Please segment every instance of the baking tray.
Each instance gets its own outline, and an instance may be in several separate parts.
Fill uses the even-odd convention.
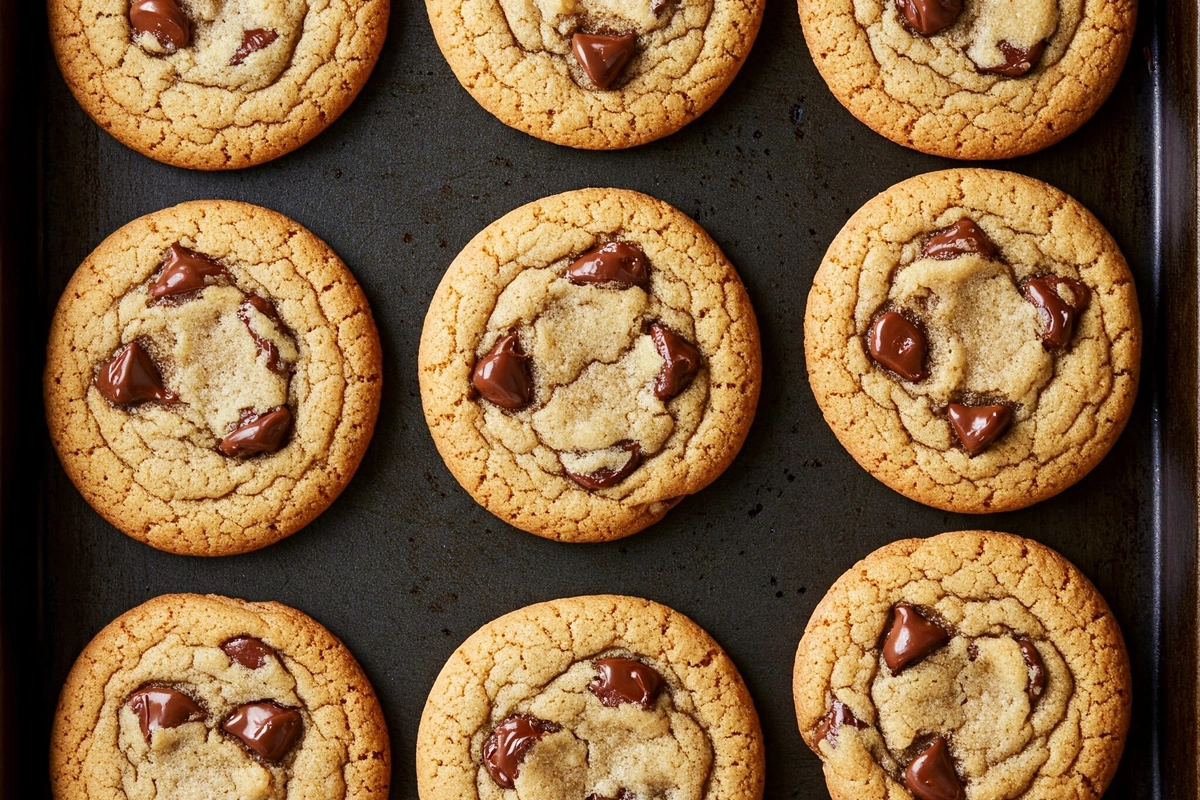
[[[1134,674],[1134,723],[1109,798],[1189,798],[1197,790],[1197,509],[1196,8],[1192,0],[1144,0],[1134,49],[1113,97],[1083,130],[1040,154],[999,164],[1058,185],[1092,209],[1118,240],[1135,274],[1146,330],[1143,378],[1133,418],[1109,457],[1079,485],[1032,509],[982,518],[927,509],[889,491],[852,462],[823,421],[807,385],[800,332],[808,287],[827,245],[856,207],[896,181],[953,163],[907,151],[868,131],[837,104],[812,66],[791,0],[771,0],[758,42],[738,79],[714,109],[673,137],[627,152],[577,152],[534,140],[495,121],[459,87],[436,47],[420,0],[396,0],[383,58],[356,103],[329,130],[299,151],[267,165],[235,173],[203,174],[160,165],[126,149],[93,125],[70,96],[49,54],[44,14],[37,0],[0,0],[3,136],[0,369],[1,565],[0,765],[5,798],[47,798],[46,749],[55,696],[78,651],[112,617],[164,591],[195,591],[283,601],[310,613],[345,640],[374,682],[389,722],[394,754],[393,798],[415,799],[414,740],[426,693],[448,654],[477,627],[512,608],[559,596],[612,591],[650,597],[690,614],[727,648],[756,699],[767,739],[767,798],[826,798],[819,760],[805,750],[795,726],[790,690],[793,651],[813,607],[831,583],[860,557],[895,539],[971,527],[1008,530],[1051,544],[1085,571],[1109,600],[1128,640]],[[328,512],[295,536],[259,552],[217,560],[170,556],[126,538],[101,520],[72,487],[52,452],[41,418],[40,373],[46,330],[57,297],[77,264],[109,233],[138,216],[187,199],[230,197],[272,207],[307,225],[340,253],[363,284],[381,332],[385,361],[383,404],[375,437],[355,480]],[[456,484],[436,453],[422,418],[414,363],[424,311],[447,264],[478,230],[511,209],[543,195],[590,185],[629,187],[663,198],[698,219],[739,267],[759,315],[765,355],[763,399],[744,451],[724,476],[647,531],[618,543],[582,546],[559,545],[510,529],[476,505]]]

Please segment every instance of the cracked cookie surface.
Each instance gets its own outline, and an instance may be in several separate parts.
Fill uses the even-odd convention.
[[[223,556],[263,547],[300,529],[330,505],[352,477],[370,441],[381,395],[381,357],[378,336],[365,296],[345,266],[327,245],[294,221],[261,207],[226,201],[197,201],[166,209],[131,222],[104,241],[81,265],[64,291],[51,326],[43,387],[50,435],[68,476],[87,500],[108,521],[132,537],[172,553]],[[135,381],[137,363],[126,363],[132,350],[140,361],[143,382],[158,383],[155,392]],[[182,276],[173,266],[188,265]]]
[[[1086,475],[1107,453],[1129,419],[1137,388],[1141,343],[1140,318],[1132,278],[1115,242],[1094,217],[1075,200],[1044,183],[1015,174],[981,169],[961,169],[927,174],[897,184],[863,206],[845,225],[828,250],[809,294],[805,323],[805,349],[810,383],[827,423],[857,462],[889,487],[919,502],[952,511],[982,513],[1022,508],[1058,493]],[[882,314],[890,311],[905,317],[927,337],[924,374],[905,377],[872,356],[870,339]],[[973,220],[995,252],[929,251],[931,236],[964,221]],[[1070,325],[1052,330],[1042,307],[1049,301],[1069,309]],[[1050,298],[1036,294],[1038,283],[1057,286]],[[984,419],[988,409],[1005,419]]]
[[[253,603],[212,595],[179,594],[159,596],[127,612],[102,630],[81,653],[60,694],[51,741],[51,776],[55,800],[187,800],[294,800],[318,797],[329,800],[383,800],[389,795],[390,753],[386,725],[372,687],[350,652],[324,627],[299,611],[277,603]]]
[[[485,625],[453,653],[432,689],[423,714],[417,744],[418,789],[422,800],[509,799],[541,800],[634,797],[640,800],[758,800],[762,796],[764,777],[763,745],[757,712],[735,667],[712,637],[684,615],[648,600],[618,596],[589,596],[551,601],[520,609]],[[514,731],[527,738],[517,747]]]
[[[127,146],[164,163],[195,169],[235,169],[262,163],[294,150],[321,132],[347,108],[367,80],[384,42],[389,11],[389,0],[287,0],[283,2],[250,2],[246,0],[132,0],[48,0],[51,37],[58,63],[72,93],[95,122]]]
[[[484,0],[425,0],[437,42],[460,83],[488,111],[509,126],[554,143],[588,149],[612,149],[636,146],[675,132],[709,109],[732,82],[756,38],[764,7],[762,0]]]
[[[818,70],[837,99],[859,120],[896,143],[932,154],[961,159],[1007,158],[1043,149],[1075,131],[1103,104],[1118,80],[1130,47],[1136,21],[1136,0],[901,0],[798,0],[805,38]],[[932,10],[951,24],[926,35],[918,34],[914,19],[929,25]],[[960,14],[945,14],[947,8],[961,8]]]
[[[422,333],[419,367],[424,412],[436,445],[455,478],[481,505],[510,524],[542,536],[567,541],[608,540],[632,534],[661,519],[680,499],[705,487],[733,461],[752,423],[762,375],[757,324],[743,284],[718,247],[696,223],[665,203],[629,190],[587,189],[546,198],[513,211],[478,234],[451,264],[431,303]]]
[[[1008,534],[970,530],[896,542],[874,552],[841,577],[818,604],[798,648],[793,679],[798,725],[806,743],[823,761],[827,785],[834,798],[849,800],[949,797],[977,800],[1100,797],[1116,770],[1129,725],[1131,686],[1129,661],[1118,625],[1097,589],[1065,558],[1041,544]],[[929,785],[941,785],[943,794],[929,793]],[[904,621],[895,615],[898,608],[908,608]]]

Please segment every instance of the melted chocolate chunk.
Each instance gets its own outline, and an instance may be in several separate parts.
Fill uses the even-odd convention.
[[[922,381],[927,375],[924,366],[927,348],[925,335],[920,327],[898,312],[890,311],[878,316],[868,332],[868,350],[873,360],[908,381]]]
[[[835,749],[838,745],[838,729],[845,725],[849,725],[860,730],[868,728],[868,724],[858,719],[847,706],[835,699],[829,711],[821,720],[817,726],[812,747],[813,751],[819,755],[819,745],[821,741],[826,741]]]
[[[904,776],[906,786],[917,800],[965,800],[966,796],[965,790],[955,771],[949,752],[946,741],[943,737],[937,737],[930,746],[914,758],[905,771]]]
[[[134,31],[135,38],[147,33],[154,36],[162,47],[170,52],[187,46],[190,40],[190,29],[189,22],[180,5],[174,0],[136,0],[130,5],[129,19]]]
[[[896,6],[912,30],[923,36],[931,36],[951,26],[961,13],[963,6],[962,0],[896,0]]]
[[[578,485],[589,490],[597,490],[609,488],[618,484],[635,471],[642,463],[640,444],[632,441],[624,441],[618,445],[629,454],[629,459],[620,469],[604,468],[591,473],[581,474],[572,472],[564,467],[564,474]]]
[[[1082,281],[1050,275],[1027,279],[1021,287],[1024,298],[1037,308],[1044,327],[1042,338],[1044,346],[1051,351],[1065,348],[1071,340],[1078,315],[1085,309],[1090,299],[1090,289]],[[1057,289],[1064,285],[1075,299],[1073,304],[1064,300]]]
[[[572,48],[577,60],[594,84],[601,89],[607,89],[616,81],[623,69],[633,56],[636,48],[636,34],[632,33],[613,35],[575,33],[572,38]]]
[[[635,793],[625,788],[621,788],[615,798],[611,798],[595,793],[589,794],[587,800],[636,800],[636,796]]]
[[[567,276],[573,284],[607,284],[623,289],[635,286],[644,287],[649,284],[649,263],[644,253],[637,245],[621,242],[610,242],[586,252],[568,267]]]
[[[236,66],[242,64],[247,57],[253,53],[263,49],[273,43],[278,38],[278,34],[275,30],[265,29],[253,29],[244,31],[242,43],[235,52],[229,62],[229,66]]]
[[[218,446],[219,451],[228,457],[239,458],[264,453],[272,453],[280,449],[291,427],[292,417],[290,410],[285,406],[263,414],[252,414],[244,418],[238,426],[221,440]]]
[[[685,339],[657,322],[650,326],[649,331],[657,351],[664,361],[664,365],[654,381],[654,393],[660,400],[668,400],[686,389],[701,366],[701,356],[699,350]]]
[[[485,768],[496,784],[506,789],[513,789],[522,764],[529,750],[545,735],[560,730],[559,725],[528,715],[518,714],[507,717],[495,728],[484,743],[482,755]]]
[[[907,603],[898,603],[893,608],[893,621],[884,643],[882,654],[886,665],[893,673],[897,673],[907,667],[918,662],[945,644],[950,638],[949,633],[936,623],[928,619],[915,607]]]
[[[278,374],[287,374],[288,368],[280,357],[278,347],[268,339],[259,335],[252,327],[250,309],[253,308],[268,318],[278,327],[282,327],[282,323],[274,306],[271,302],[257,295],[249,295],[239,308],[236,314],[243,322],[260,351],[266,354],[268,369]]]
[[[1040,58],[1045,48],[1045,41],[1039,41],[1027,50],[1019,48],[1006,41],[1001,41],[997,45],[1005,59],[1004,63],[991,67],[977,67],[980,72],[998,74],[1008,77],[1021,77],[1030,71]]]
[[[112,358],[100,365],[95,378],[95,384],[99,392],[114,405],[124,405],[145,401],[172,403],[178,402],[178,396],[165,388],[158,370],[150,356],[138,341],[133,341],[117,352]]]
[[[203,288],[207,285],[206,278],[225,276],[229,274],[225,267],[209,257],[184,247],[177,243],[169,247],[161,272],[149,289],[150,297],[155,300]]]
[[[275,650],[258,639],[250,637],[237,637],[222,644],[221,648],[230,659],[243,666],[252,670],[260,668],[266,664],[269,658],[275,655]]]
[[[1010,425],[1012,414],[1010,409],[1004,405],[971,406],[951,402],[947,406],[947,414],[953,430],[960,443],[971,457],[983,452],[1003,435]]]
[[[1015,638],[1028,669],[1029,675],[1029,681],[1027,691],[1031,699],[1035,700],[1043,694],[1046,681],[1046,673],[1043,661],[1034,643],[1027,637],[1020,636]]]
[[[520,409],[531,401],[533,388],[528,363],[528,357],[522,352],[518,334],[514,332],[501,337],[489,353],[477,363],[472,375],[472,384],[482,397],[500,407],[510,410]]]
[[[948,260],[967,254],[978,254],[988,258],[996,257],[997,248],[978,225],[971,218],[964,217],[954,224],[931,235],[921,251],[921,257],[942,260]]]
[[[160,729],[174,728],[191,721],[203,720],[206,715],[199,705],[187,695],[170,687],[147,687],[138,690],[132,694],[127,702],[130,708],[138,718],[141,730],[146,741],[150,742],[153,731]]]
[[[269,700],[241,705],[222,725],[222,729],[241,740],[245,745],[264,759],[271,762],[279,762],[286,756],[301,735],[303,724],[299,710],[283,707]]]
[[[606,707],[616,707],[624,703],[634,703],[646,709],[652,707],[662,688],[663,684],[661,675],[651,667],[633,659],[616,657],[597,660],[595,664],[599,674],[587,687]]]

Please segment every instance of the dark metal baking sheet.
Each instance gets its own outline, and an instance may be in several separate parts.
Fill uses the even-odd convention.
[[[824,424],[806,382],[800,326],[809,283],[828,243],[856,207],[897,180],[953,163],[903,150],[867,130],[836,103],[813,68],[791,0],[772,0],[757,44],[738,80],[713,110],[677,135],[626,153],[577,152],[536,141],[495,121],[460,88],[437,50],[420,0],[396,0],[385,54],[365,90],[343,118],[302,150],[256,169],[208,175],[163,166],[127,150],[98,129],[72,100],[50,56],[40,3],[3,0],[0,9],[3,164],[0,432],[3,492],[0,774],[7,798],[47,797],[46,743],[56,692],[80,648],[112,617],[154,595],[187,590],[280,600],[314,615],[347,642],[372,678],[388,718],[394,753],[393,798],[415,798],[413,742],[426,693],[445,658],[474,629],[503,612],[538,600],[584,593],[622,592],[660,600],[696,618],[727,648],[749,684],[765,727],[768,762],[767,798],[825,798],[820,766],[796,733],[790,693],[791,658],[807,618],[829,584],[858,558],[897,538],[982,526],[1029,535],[1060,550],[1092,577],[1111,604],[1127,637],[1134,669],[1134,717],[1128,745],[1109,798],[1196,797],[1197,570],[1196,491],[1197,346],[1195,5],[1177,0],[1144,0],[1135,46],[1115,95],[1084,129],[1043,153],[998,165],[1050,181],[1085,202],[1114,234],[1134,270],[1146,325],[1145,369],[1133,420],[1111,454],[1087,479],[1058,497],[1023,512],[974,518],[934,511],[896,496],[857,467]],[[268,549],[238,557],[199,560],[160,553],[124,537],[91,511],[65,477],[47,442],[39,398],[41,354],[53,304],[76,265],[110,232],[137,216],[187,199],[227,197],[268,205],[302,222],[328,241],[352,267],[370,298],[385,346],[385,388],[378,430],[359,474],[334,506],[307,529]],[[641,535],[606,545],[560,546],[508,528],[473,503],[442,466],[422,419],[415,374],[417,343],[425,308],[449,260],[478,230],[507,211],[541,195],[591,185],[631,187],[661,197],[699,219],[737,264],[755,304],[764,336],[765,376],[759,415],[743,452],[727,474]]]

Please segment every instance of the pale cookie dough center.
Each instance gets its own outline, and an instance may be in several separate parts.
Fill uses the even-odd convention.
[[[928,341],[928,379],[903,383],[905,393],[914,398],[925,398],[930,410],[937,412],[950,402],[976,401],[1004,402],[1013,406],[1015,422],[1027,419],[1037,406],[1039,394],[1054,376],[1054,358],[1042,345],[1042,324],[1036,308],[1023,297],[1008,266],[1000,261],[969,253],[950,260],[921,259],[897,271],[888,298],[895,309],[906,310],[922,320]]]
[[[625,788],[640,800],[702,800],[713,762],[712,743],[690,712],[680,708],[668,687],[649,710],[630,702],[609,708],[587,689],[598,672],[591,660],[578,662],[534,696],[512,708],[493,710],[493,726],[512,713],[526,713],[561,726],[559,731],[545,735],[527,754],[515,783],[515,795],[522,800],[583,800],[593,793],[614,799]],[[500,800],[513,794],[502,790],[481,766],[477,780],[481,800]],[[484,731],[474,752],[479,756]]]
[[[558,475],[564,469],[581,476],[604,470],[618,471],[631,460],[630,445],[636,444],[640,457],[647,458],[664,450],[678,431],[691,432],[698,424],[707,391],[706,371],[701,369],[682,393],[665,401],[655,395],[654,380],[665,364],[646,328],[652,322],[660,320],[690,341],[694,341],[694,325],[688,316],[667,306],[652,293],[635,286],[624,289],[572,284],[557,267],[525,270],[500,295],[476,357],[486,354],[500,337],[516,329],[534,375],[534,399],[528,408],[512,414],[490,406],[485,409],[485,424],[510,452],[525,454],[544,447],[554,454],[553,462],[539,457],[540,468]]]
[[[664,28],[672,17],[667,9],[656,15],[653,10],[654,0],[498,0],[513,34],[521,48],[530,52],[548,52],[567,57],[571,51],[571,37],[576,32],[635,33],[642,35]]]
[[[253,92],[273,84],[288,67],[302,33],[308,6],[306,0],[183,0],[180,4],[191,22],[192,31],[190,43],[168,56],[152,34],[143,34],[135,41],[143,50],[156,55],[172,67],[179,81],[195,85]],[[246,32],[257,30],[273,31],[278,37],[261,49],[250,53],[238,64],[230,64],[242,46]]]
[[[209,285],[194,298],[178,303],[148,304],[145,291],[132,292],[121,301],[119,312],[123,343],[138,339],[148,341],[166,386],[178,395],[180,403],[168,407],[210,432],[217,440],[225,436],[240,420],[245,412],[261,414],[287,404],[289,379],[285,368],[297,362],[298,352],[294,343],[267,317],[251,307],[243,310],[255,334],[277,346],[283,373],[270,370],[267,357],[238,313],[247,296],[235,286]]]
[[[269,764],[255,757],[243,744],[220,729],[221,723],[242,704],[267,700],[289,707],[301,707],[294,679],[274,655],[261,668],[250,670],[235,663],[217,647],[184,647],[170,639],[144,654],[136,671],[148,683],[174,686],[199,702],[207,715],[205,720],[152,731],[150,744],[146,742],[137,717],[123,697],[117,716],[117,744],[125,759],[120,771],[120,785],[127,800],[286,800],[289,769],[285,764]],[[294,746],[297,750],[311,733],[306,715],[304,737]]]
[[[1034,643],[1046,671],[1045,691],[1037,699],[1031,698],[1029,668],[1015,639],[1010,636],[971,638],[956,635],[934,654],[894,675],[882,664],[869,690],[877,713],[877,726],[892,761],[903,765],[929,736],[946,737],[959,776],[965,783],[968,800],[1008,800],[1025,793],[1044,764],[1052,757],[1051,733],[1066,719],[1069,701],[1074,688],[1070,672],[1056,649],[1047,642]]]
[[[1038,44],[1051,38],[1058,25],[1059,11],[1057,2],[1053,0],[978,0],[975,5],[979,8],[971,26],[970,38],[972,42],[967,51],[968,55],[974,63],[984,68],[1001,66],[1007,61],[999,45],[1001,41],[1027,52]]]

